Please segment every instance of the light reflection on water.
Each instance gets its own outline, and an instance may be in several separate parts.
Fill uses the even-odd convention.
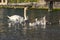
[[[28,26],[26,30],[26,27],[23,31],[24,26],[23,28],[14,30],[14,26],[13,28],[9,28],[7,32],[1,33],[0,34],[0,40],[59,40],[60,34],[60,29],[59,25],[48,25],[47,24],[46,29],[42,29],[40,26],[35,26],[38,28],[31,28],[31,30]]]

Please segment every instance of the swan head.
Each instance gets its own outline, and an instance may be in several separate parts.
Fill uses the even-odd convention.
[[[36,17],[35,21],[39,20],[37,19]]]

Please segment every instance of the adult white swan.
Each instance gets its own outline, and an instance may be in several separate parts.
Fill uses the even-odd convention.
[[[18,15],[11,15],[13,16],[8,16],[8,18],[12,21],[16,21],[17,20],[21,22],[23,22],[23,17],[22,17]]]
[[[13,26],[17,24],[21,24],[24,20],[24,18],[18,15],[11,15],[13,16],[8,16],[9,20],[8,19],[9,24],[8,22],[9,27]]]

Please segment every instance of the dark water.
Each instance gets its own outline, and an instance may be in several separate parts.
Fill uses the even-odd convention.
[[[60,25],[55,24],[53,25],[46,25],[46,28],[44,29],[40,27],[44,27],[42,26],[36,26],[36,28],[34,28],[28,29],[31,27],[27,26],[24,27],[28,27],[27,28],[26,30],[23,30],[24,26],[19,26],[21,27],[20,28],[15,30],[15,28],[14,27],[10,28],[7,28],[9,27],[5,25],[1,26],[0,27],[0,40],[60,40]],[[6,17],[8,14],[10,16],[15,14],[23,16],[23,9],[4,9],[0,9],[1,10],[0,13],[2,16],[3,16],[5,16],[1,18],[0,16],[1,21],[3,21],[1,22],[0,23],[5,24],[7,24],[7,23],[6,19],[3,18]],[[42,17],[47,15],[48,14],[47,10],[38,10],[40,9],[36,10],[35,9],[33,10],[27,10],[27,14],[29,17],[29,21],[33,22],[35,18],[39,18],[38,19]],[[55,12],[52,12],[56,14],[57,13],[58,16],[59,11],[55,11]],[[56,16],[55,14],[54,16]],[[2,15],[2,14],[3,14],[4,15]],[[3,19],[4,19],[4,20],[3,20]],[[4,21],[4,23],[3,22]]]

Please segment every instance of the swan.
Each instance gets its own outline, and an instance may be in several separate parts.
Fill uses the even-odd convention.
[[[34,21],[33,23],[29,23],[29,26],[36,26],[36,23]]]
[[[42,25],[46,25],[46,17],[45,16],[40,20],[41,24]]]
[[[20,24],[24,21],[23,17],[22,17],[18,15],[11,15],[13,16],[8,16],[9,20],[8,21],[9,23],[8,24],[10,28],[12,24],[14,26],[16,24]]]
[[[46,24],[47,20],[46,22],[46,16],[45,16],[40,20],[40,24],[42,27],[41,28],[45,29],[46,28]]]
[[[38,26],[40,23],[41,22],[37,20],[37,19],[36,17],[35,22],[31,23],[29,23],[29,26]]]
[[[36,17],[35,22],[31,23],[29,23],[29,26],[40,26],[40,25],[44,27],[40,27],[45,29],[46,27],[46,16],[45,16],[40,20],[39,21]]]
[[[37,18],[35,19],[36,25],[40,25],[40,22]]]
[[[7,24],[11,26],[12,25],[18,24],[18,23],[22,25],[23,26],[25,25],[22,23],[26,23],[24,22],[28,20],[28,16],[25,17],[27,18],[17,15],[14,15],[10,16],[6,16],[10,19],[7,21],[11,22]]]
[[[8,16],[9,20],[14,21],[18,20],[19,22],[19,19],[21,23],[23,21],[23,17],[22,17],[18,15],[11,15],[13,16]]]
[[[39,20],[36,18],[35,20],[37,25],[46,25],[46,16],[45,16],[40,20]]]

